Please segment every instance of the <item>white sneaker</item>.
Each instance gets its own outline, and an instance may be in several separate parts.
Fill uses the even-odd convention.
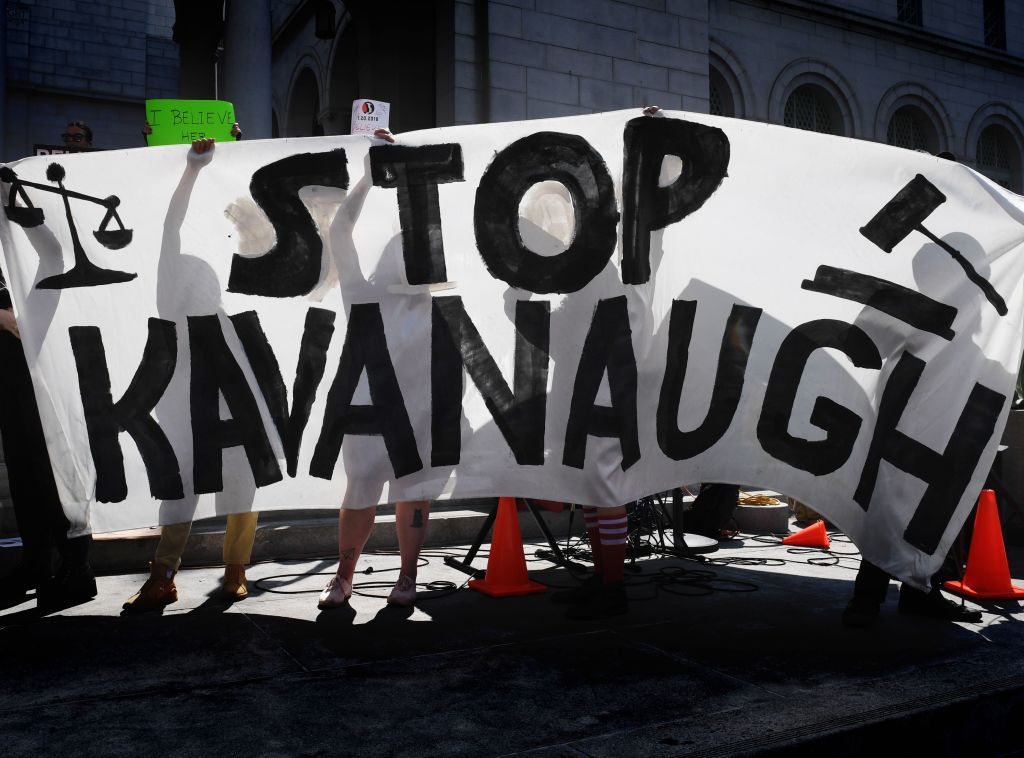
[[[325,588],[320,595],[318,601],[318,608],[322,610],[344,606],[348,602],[352,592],[352,586],[348,581],[334,574],[328,582]]]
[[[401,576],[391,592],[387,600],[388,604],[407,607],[413,605],[416,598],[416,582],[411,577],[405,576]]]

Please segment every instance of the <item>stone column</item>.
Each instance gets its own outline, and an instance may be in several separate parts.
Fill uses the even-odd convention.
[[[6,0],[0,0],[0,120],[0,135],[7,135],[5,95],[6,75],[5,69],[6,57],[6,31],[7,5]],[[6,464],[3,460],[2,448],[0,448],[0,535],[16,534],[7,478]],[[8,149],[5,137],[0,146],[0,157],[6,159]]]
[[[219,95],[234,104],[236,118],[243,130],[245,139],[267,139],[272,137],[272,104],[271,55],[272,37],[270,0],[228,0],[224,36],[224,91]]]
[[[0,120],[0,135],[9,134],[6,123],[7,114],[6,105],[6,52],[7,4],[6,0],[0,0]],[[0,142],[0,158],[6,159],[8,149],[5,136]]]
[[[179,96],[188,99],[212,99],[216,97],[216,50],[223,28],[219,6],[214,3],[204,5],[176,0],[175,5],[176,16],[172,37],[179,47]]]

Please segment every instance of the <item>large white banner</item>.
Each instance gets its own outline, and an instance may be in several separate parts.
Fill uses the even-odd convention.
[[[8,276],[60,490],[71,519],[103,532],[234,511],[356,506],[406,499],[515,495],[611,506],[685,483],[717,481],[770,487],[809,503],[849,533],[873,562],[920,585],[934,571],[984,483],[1004,425],[1022,349],[1023,201],[965,167],[910,150],[687,112],[647,118],[632,111],[552,120],[439,129],[403,135],[395,146],[362,135],[222,144],[202,159],[180,146],[26,159],[0,169],[5,211],[0,226]]]

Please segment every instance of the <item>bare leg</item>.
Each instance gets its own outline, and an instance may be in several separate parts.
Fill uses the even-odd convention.
[[[417,574],[417,567],[419,555],[426,536],[429,515],[430,501],[424,500],[417,501],[399,501],[396,505],[396,524],[401,560],[400,576],[408,576],[415,581]]]
[[[376,508],[372,506],[364,509],[341,509],[339,515],[338,543],[339,547],[339,564],[337,570],[337,576],[351,584],[358,559],[372,531],[375,519]]]

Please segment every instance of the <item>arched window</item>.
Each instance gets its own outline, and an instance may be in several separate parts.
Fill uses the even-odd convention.
[[[921,26],[923,21],[922,12],[922,0],[897,0],[897,20],[904,23]]]
[[[984,128],[980,134],[977,143],[977,167],[979,171],[997,183],[1015,192],[1021,192],[1021,156],[1016,142],[1006,128],[996,123]]]
[[[742,63],[728,49],[712,38],[709,42],[708,67],[709,85],[709,114],[742,119],[752,117],[755,109],[751,84]]]
[[[736,106],[736,98],[728,80],[718,68],[711,66],[709,70],[709,97],[710,101],[709,112],[713,115],[729,117],[742,117]]]
[[[394,3],[346,2],[347,11],[326,82],[327,112],[334,113],[337,120],[331,127],[347,134],[352,101],[358,97],[390,102],[389,127],[396,133],[433,127],[451,121],[453,115],[446,110],[439,114],[439,83],[446,85],[449,74],[439,66],[438,25],[446,18],[444,8],[450,8],[451,3],[419,1]]]
[[[709,114],[719,116],[732,115],[726,114],[723,102],[723,98],[722,87],[716,79],[714,70],[712,69],[710,74],[709,83]]]
[[[922,150],[934,154],[939,152],[939,142],[937,130],[931,120],[920,108],[910,105],[905,105],[894,112],[888,124],[886,138],[887,144],[913,150]]]
[[[1004,50],[1006,50],[1006,19],[1005,0],[983,0],[983,18],[985,45]]]
[[[795,88],[786,101],[784,111],[784,122],[786,126],[817,132],[842,135],[845,131],[841,112],[831,95],[821,87],[813,84],[805,84]]]
[[[291,96],[288,115],[286,136],[293,137],[319,136],[323,135],[323,129],[319,121],[319,99],[316,79],[312,71],[308,68],[304,68],[296,79]]]

